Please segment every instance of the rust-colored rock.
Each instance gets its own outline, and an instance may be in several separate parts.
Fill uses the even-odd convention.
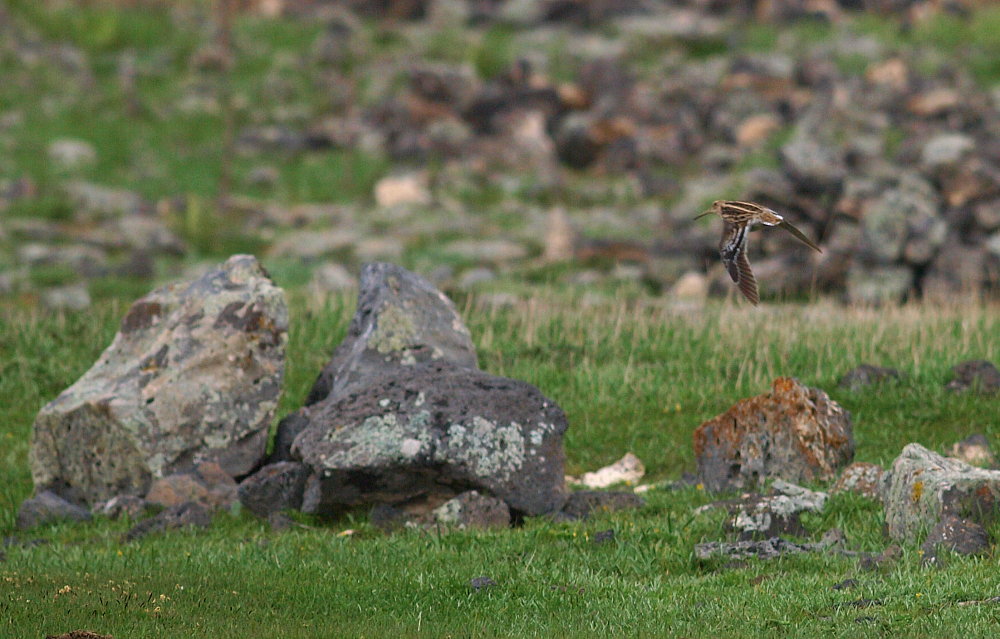
[[[819,389],[806,387],[793,378],[779,376],[772,384],[772,392],[740,401],[726,412],[702,424],[694,433],[694,446],[700,480],[708,490],[717,491],[739,489],[757,484],[767,478],[780,478],[794,482],[833,479],[838,469],[851,461],[855,452],[850,414]]]

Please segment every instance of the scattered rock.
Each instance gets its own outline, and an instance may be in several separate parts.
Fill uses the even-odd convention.
[[[494,580],[488,577],[482,576],[470,580],[470,587],[476,592],[496,586],[497,584]]]
[[[309,394],[305,404],[310,405],[325,399],[336,399],[372,383],[380,382],[396,373],[421,363],[441,361],[472,368],[476,367],[477,359],[470,335],[452,302],[425,279],[398,266],[386,263],[373,263],[362,267],[357,309],[344,340],[336,349],[331,360],[324,368]]]
[[[985,467],[991,467],[995,465],[995,459],[985,435],[976,433],[954,444],[949,453],[949,456],[960,460],[971,465]]]
[[[774,559],[782,556],[814,552],[825,552],[836,549],[842,542],[842,533],[830,535],[831,530],[818,543],[799,543],[788,541],[779,537],[773,537],[765,540],[755,541],[721,542],[708,542],[696,544],[694,549],[696,558],[703,561],[721,556],[731,560],[738,560],[752,558],[765,559]]]
[[[75,630],[68,633],[57,635],[47,635],[45,639],[114,639],[112,635],[106,635],[84,630]]]
[[[862,305],[877,305],[901,302],[912,288],[914,278],[912,270],[906,266],[897,266],[867,267],[857,264],[850,266],[847,277],[847,298],[850,303]]]
[[[614,540],[616,536],[614,529],[609,529],[607,530],[599,531],[595,533],[592,539],[592,544],[598,545],[606,543]]]
[[[459,529],[474,529],[509,528],[511,521],[511,515],[508,506],[502,500],[482,494],[476,491],[468,491],[458,495],[432,511],[433,521],[438,524]]]
[[[127,542],[140,538],[152,533],[189,527],[207,528],[211,522],[211,513],[208,508],[195,502],[189,502],[170,508],[151,518],[141,521],[128,531],[123,539]]]
[[[228,508],[237,501],[237,485],[233,478],[228,474],[215,462],[208,461],[199,463],[192,472],[173,474],[154,480],[145,498],[148,503],[170,508],[188,502],[198,502],[211,510]]]
[[[581,520],[588,519],[593,513],[609,513],[627,509],[641,508],[645,503],[643,499],[631,492],[615,491],[597,491],[586,490],[571,492],[560,512],[561,517],[570,520]]]
[[[851,578],[842,581],[835,584],[831,587],[834,590],[840,590],[851,589],[858,586],[858,580]]]
[[[442,361],[414,366],[397,366],[396,374],[384,375],[338,400],[334,396],[299,413],[308,422],[294,440],[290,454],[312,468],[316,481],[307,488],[303,511],[320,512],[352,504],[401,502],[423,494],[436,494],[442,491],[481,490],[503,499],[511,508],[531,516],[556,511],[564,502],[562,437],[567,425],[563,411],[531,385]]]
[[[874,385],[890,379],[899,380],[901,376],[898,370],[891,368],[880,367],[868,364],[862,364],[843,375],[838,383],[838,387],[856,391],[864,387]]]
[[[400,205],[429,205],[431,201],[431,195],[427,185],[427,176],[423,174],[405,174],[384,177],[375,184],[374,195],[376,202],[380,207],[392,207]]]
[[[584,473],[580,478],[568,477],[570,483],[597,489],[611,486],[618,483],[632,484],[641,479],[645,473],[645,468],[641,460],[632,453],[626,453],[621,459],[596,471]]]
[[[866,571],[876,571],[896,563],[902,558],[903,554],[902,548],[896,544],[892,544],[888,546],[879,554],[867,553],[861,555],[859,561],[859,569]]]
[[[776,537],[782,534],[801,536],[807,534],[800,521],[800,512],[821,512],[828,497],[826,493],[811,491],[802,487],[777,479],[772,486],[775,495],[763,496],[751,494],[742,496],[739,500],[717,503],[729,510],[731,517],[727,527],[739,533],[741,540]]]
[[[990,536],[984,527],[978,523],[961,518],[951,514],[946,514],[931,530],[921,547],[924,564],[938,564],[940,550],[944,549],[962,555],[975,555],[982,554],[989,550],[991,543]]]
[[[314,270],[308,286],[310,297],[323,300],[332,295],[357,290],[357,282],[353,275],[341,264],[334,262],[325,262]]]
[[[924,167],[932,170],[955,165],[967,154],[975,148],[975,142],[973,138],[967,135],[958,133],[949,133],[935,136],[928,140],[923,147],[921,160]]]
[[[154,479],[189,471],[201,461],[216,461],[230,477],[245,474],[258,465],[264,453],[270,423],[281,391],[288,317],[283,295],[252,256],[234,256],[196,281],[162,287],[135,302],[126,315],[114,340],[86,374],[42,409],[35,420],[29,456],[35,487],[66,485],[79,493],[82,501],[91,504],[119,495],[145,495]]]
[[[953,379],[946,384],[946,389],[957,392],[963,392],[970,389],[981,394],[992,394],[1000,391],[1000,372],[992,362],[984,360],[970,360],[957,365],[952,368]]]
[[[55,311],[81,311],[89,308],[92,302],[89,293],[85,284],[80,283],[70,285],[50,288],[43,290],[41,294],[41,303],[46,308]]]
[[[97,161],[97,152],[93,145],[83,140],[73,139],[59,139],[50,143],[48,147],[48,158],[59,168],[69,171],[73,171],[92,166]]]
[[[465,239],[449,242],[441,247],[441,252],[475,262],[499,264],[522,259],[528,255],[527,249],[520,243],[503,239],[482,240]]]
[[[713,491],[733,490],[760,483],[767,478],[779,478],[794,482],[832,479],[839,468],[849,463],[855,451],[849,413],[828,397],[822,390],[805,387],[793,378],[779,377],[772,383],[772,392],[740,401],[728,411],[702,424],[694,433],[694,447],[698,465],[698,475],[706,489]]]
[[[300,463],[286,461],[269,464],[241,482],[238,489],[239,501],[258,517],[267,517],[276,512],[301,508],[306,481],[309,472],[307,467]]]
[[[63,498],[54,492],[47,490],[43,490],[34,496],[24,501],[21,505],[17,514],[16,523],[17,527],[23,530],[58,521],[89,521],[92,517],[90,511]]]
[[[293,231],[284,235],[272,245],[268,253],[271,257],[286,258],[298,258],[304,260],[317,260],[333,256],[339,253],[348,251],[354,247],[360,239],[358,235],[354,230],[335,228],[330,229]]]
[[[1000,505],[1000,472],[980,469],[955,459],[946,458],[912,442],[904,448],[884,480],[884,498],[887,532],[891,538],[900,541],[914,541],[949,513],[986,526],[995,519]]]
[[[873,499],[880,499],[880,493],[884,469],[878,465],[865,462],[855,462],[844,469],[831,490],[832,495],[844,492],[852,492]]]
[[[573,259],[576,242],[576,233],[565,210],[560,207],[554,207],[549,212],[546,219],[546,230],[544,244],[543,261],[548,263],[563,262]]]
[[[123,516],[126,516],[131,519],[136,519],[147,512],[151,505],[143,498],[132,495],[123,495],[114,497],[104,502],[99,502],[93,507],[92,512],[113,519],[117,519]]]

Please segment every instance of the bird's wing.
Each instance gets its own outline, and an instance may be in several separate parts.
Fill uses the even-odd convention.
[[[787,221],[782,221],[777,225],[783,228],[804,243],[813,249],[819,252],[822,252],[820,248],[815,244],[798,229]]]
[[[744,246],[744,250],[740,250],[737,259],[737,263],[739,278],[737,282],[739,290],[746,298],[749,302],[755,306],[759,304],[759,296],[757,284],[749,263]]]
[[[725,220],[719,247],[721,258],[731,278],[735,282],[739,282],[738,258],[741,253],[745,253],[747,229],[747,224],[735,224]]]

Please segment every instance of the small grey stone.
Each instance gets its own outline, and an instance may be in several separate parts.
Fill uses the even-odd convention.
[[[16,523],[18,528],[23,530],[58,521],[89,521],[92,517],[90,511],[65,499],[51,490],[44,490],[23,502],[17,514]]]
[[[561,511],[565,515],[571,520],[586,519],[595,513],[608,513],[626,509],[640,508],[644,505],[645,501],[632,492],[618,491],[600,491],[584,490],[570,493]]]
[[[483,590],[496,586],[497,584],[494,580],[488,577],[483,576],[477,577],[470,580],[470,587],[477,592]]]
[[[434,510],[431,514],[437,523],[461,529],[471,528],[484,529],[509,527],[511,522],[511,515],[508,506],[501,500],[487,495],[483,495],[476,491],[467,491],[458,495]]]
[[[85,284],[80,283],[46,289],[42,291],[41,298],[42,305],[50,310],[59,311],[67,310],[72,311],[83,311],[91,306],[91,298]]]
[[[593,537],[592,542],[597,545],[603,544],[614,540],[616,535],[614,529],[609,529],[607,530],[599,531],[595,533]]]
[[[124,541],[132,541],[152,533],[168,530],[189,527],[207,528],[211,522],[211,514],[208,508],[196,502],[188,502],[170,508],[151,518],[141,521],[128,531],[124,537]]]
[[[76,139],[59,139],[50,143],[48,149],[48,155],[51,161],[60,168],[72,171],[91,166],[97,161],[97,152],[93,145],[87,141]]]
[[[891,379],[896,380],[900,380],[900,374],[898,370],[891,368],[880,367],[868,364],[862,364],[843,375],[838,383],[838,387],[856,391],[866,386],[870,386]]]

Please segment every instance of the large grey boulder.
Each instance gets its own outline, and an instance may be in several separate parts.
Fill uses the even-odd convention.
[[[315,383],[306,401],[307,406],[328,398],[340,398],[352,391],[396,373],[403,368],[434,361],[447,361],[461,366],[475,368],[477,363],[475,349],[469,333],[452,302],[425,279],[396,265],[388,263],[370,263],[361,270],[358,307],[344,340],[338,347]]]
[[[562,436],[568,425],[563,411],[536,388],[524,382],[495,376],[444,361],[400,368],[395,374],[378,379],[338,400],[333,398],[302,410],[298,415],[305,425],[292,444],[291,457],[301,460],[314,471],[306,486],[303,510],[307,512],[333,512],[345,505],[369,503],[398,503],[429,495],[452,496],[465,490],[477,490],[503,499],[512,509],[531,516],[557,510],[565,499]]]
[[[245,475],[257,466],[264,454],[268,432],[281,391],[288,319],[284,295],[252,255],[236,255],[195,281],[162,286],[136,302],[124,317],[118,334],[89,371],[39,412],[34,425],[29,456],[36,491],[57,485],[90,504],[119,495],[145,495],[153,479],[190,471],[201,461],[215,461],[230,476]]]
[[[851,461],[855,452],[850,414],[820,389],[806,387],[793,378],[779,377],[772,384],[772,392],[740,401],[724,413],[702,424],[694,431],[694,446],[700,480],[708,490],[717,491],[739,489],[761,483],[765,478],[779,478],[793,482],[832,480],[839,469]]]
[[[956,459],[946,458],[915,443],[906,445],[883,480],[883,491],[887,532],[893,539],[901,541],[915,541],[934,526],[947,514],[988,526],[1000,513],[1000,472],[978,468]]]

